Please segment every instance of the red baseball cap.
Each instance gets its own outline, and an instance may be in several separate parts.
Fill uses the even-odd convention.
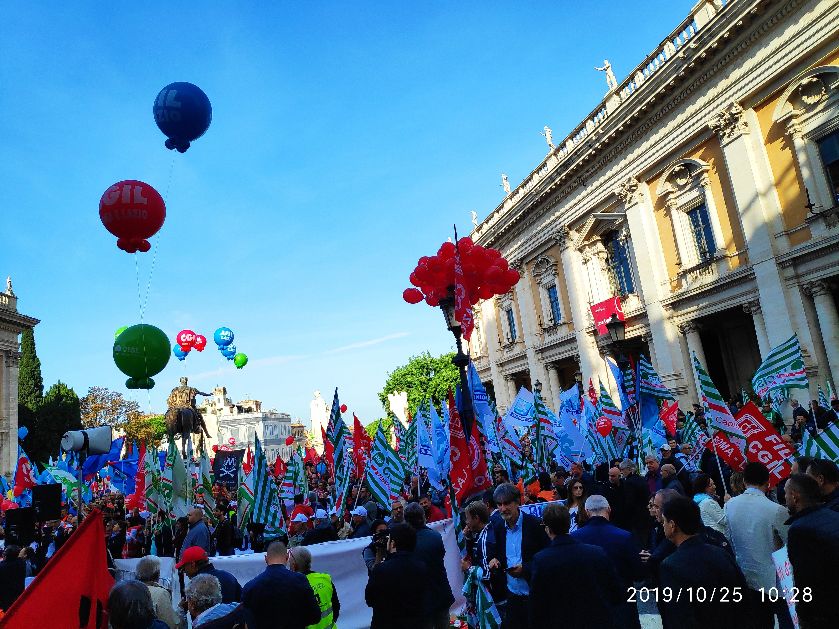
[[[208,560],[208,556],[206,552],[202,547],[196,546],[186,548],[181,556],[180,561],[175,565],[176,569],[181,569],[185,564],[203,560]]]

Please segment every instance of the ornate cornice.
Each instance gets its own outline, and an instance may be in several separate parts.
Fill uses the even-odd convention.
[[[832,294],[830,281],[824,280],[816,280],[814,281],[806,282],[801,285],[802,291],[807,295],[813,298]]]
[[[746,314],[751,314],[753,315],[761,313],[761,307],[759,299],[755,299],[747,302],[742,305],[743,311]]]
[[[725,142],[733,140],[750,131],[749,126],[744,116],[744,110],[739,103],[735,102],[716,114],[715,114],[709,123],[709,127],[716,132],[721,141]]]

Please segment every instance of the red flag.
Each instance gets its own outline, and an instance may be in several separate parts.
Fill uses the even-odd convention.
[[[729,440],[725,434],[718,430],[714,435],[713,439],[708,439],[705,443],[705,447],[712,452],[714,452],[734,471],[743,471],[747,461],[740,448]]]
[[[145,442],[141,442],[139,446],[138,457],[138,464],[135,476],[135,489],[134,493],[126,497],[125,504],[127,510],[137,508],[142,511],[146,510],[145,481],[145,469],[144,462],[146,451],[146,447]]]
[[[589,380],[589,384],[587,393],[593,406],[597,407],[598,401],[597,393],[593,385],[591,377]]]
[[[747,441],[746,458],[751,462],[759,462],[767,467],[770,473],[769,488],[776,486],[778,482],[791,474],[791,465],[788,460],[795,452],[792,446],[783,441],[779,433],[762,414],[753,402],[748,402],[738,413],[735,418]]]
[[[22,629],[34,627],[108,627],[107,611],[108,594],[115,581],[107,569],[106,550],[103,540],[105,535],[102,517],[98,510],[94,510],[47,563],[35,579],[10,607],[0,623],[9,629]]]
[[[450,448],[451,464],[450,481],[456,497],[458,504],[463,504],[465,499],[490,487],[485,458],[482,455],[478,440],[473,438],[475,427],[473,422],[472,432],[468,441],[451,391],[448,393],[448,403],[450,418]]]
[[[354,412],[353,415],[354,420],[353,431],[353,459],[355,466],[355,471],[356,477],[361,478],[363,475],[367,460],[369,459],[372,448],[372,440],[360,422]]]
[[[460,323],[462,331],[462,335],[465,340],[469,342],[474,325],[474,318],[466,286],[465,278],[458,250],[456,248],[454,259],[455,293],[455,318]]]
[[[668,405],[668,401],[664,401],[660,410],[660,417],[666,428],[669,435],[675,436],[676,432],[678,408],[678,403],[674,401]]]
[[[246,475],[250,473],[253,467],[254,463],[254,456],[249,444],[246,454],[245,458],[242,463],[243,472]]]
[[[18,447],[19,454],[16,471],[14,479],[14,497],[20,496],[25,490],[30,489],[37,484],[36,470],[33,466],[29,458],[22,448]]]
[[[472,423],[469,447],[470,449],[473,483],[476,492],[486,490],[491,488],[492,483],[489,472],[489,467],[487,462],[485,449],[480,446],[480,433],[477,420]]]
[[[323,457],[326,463],[330,477],[334,478],[335,474],[334,465],[334,446],[327,436],[327,433],[321,425],[321,432],[324,450]]]
[[[315,449],[311,447],[306,447],[305,450],[304,462],[310,462],[316,466],[319,461],[319,457]]]
[[[287,468],[287,464],[283,460],[279,455],[275,461],[273,472],[275,478],[281,480],[285,475]]]

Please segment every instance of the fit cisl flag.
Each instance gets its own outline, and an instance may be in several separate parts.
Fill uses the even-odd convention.
[[[41,627],[78,627],[91,629],[108,626],[107,611],[108,594],[115,581],[107,569],[106,550],[103,541],[105,535],[102,515],[98,510],[94,510],[51,558],[35,579],[8,610],[0,623],[2,627],[10,629],[27,629]]]
[[[234,490],[237,486],[238,470],[244,457],[245,449],[226,451],[221,450],[216,453],[213,463],[213,475],[215,482],[222,483],[228,490]]]
[[[753,402],[748,402],[738,413],[736,417],[739,425],[747,440],[746,458],[751,462],[759,462],[768,468],[770,474],[769,481],[769,488],[776,486],[779,481],[789,476],[791,472],[791,465],[789,461],[795,453],[793,448],[782,440],[780,434],[762,414]]]

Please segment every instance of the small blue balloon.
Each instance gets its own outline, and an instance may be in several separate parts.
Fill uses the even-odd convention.
[[[222,347],[221,352],[223,356],[229,359],[233,358],[237,352],[236,345],[230,345],[223,348]]]
[[[154,103],[153,110],[156,123],[159,128],[168,138],[164,145],[169,149],[173,149],[183,153],[190,147],[190,143],[203,135],[210,125],[212,118],[212,108],[209,98],[199,87],[187,82],[175,82],[164,87],[159,93]]]
[[[176,357],[181,361],[184,361],[187,355],[187,352],[184,352],[179,345],[175,344],[173,347],[173,352]]]
[[[18,438],[22,440],[25,439],[28,434],[28,428],[24,426],[18,428]]]
[[[226,347],[232,343],[234,339],[234,335],[233,331],[229,328],[225,327],[220,327],[215,331],[214,336],[214,340],[220,349]]]

